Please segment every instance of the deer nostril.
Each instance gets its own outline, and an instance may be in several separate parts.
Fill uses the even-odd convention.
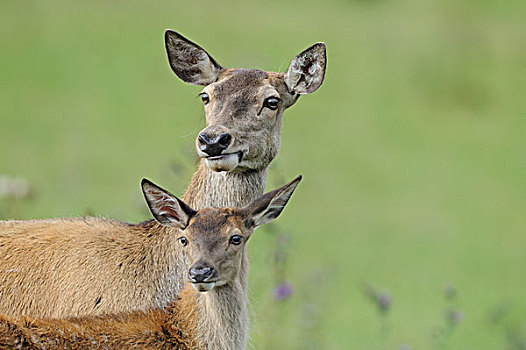
[[[198,138],[199,143],[202,145],[206,145],[210,143],[210,138],[204,133],[199,133]]]
[[[225,149],[228,147],[232,138],[230,134],[226,133],[223,133],[218,136],[217,141],[218,144]]]

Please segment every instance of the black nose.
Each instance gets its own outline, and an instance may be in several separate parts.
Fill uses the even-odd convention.
[[[211,267],[191,267],[189,271],[189,277],[192,282],[196,283],[205,282],[209,279],[214,275],[214,269]]]
[[[217,156],[221,155],[222,151],[228,148],[233,137],[228,133],[221,133],[216,137],[212,137],[205,132],[201,132],[198,136],[199,148],[202,152],[206,153],[210,156]]]

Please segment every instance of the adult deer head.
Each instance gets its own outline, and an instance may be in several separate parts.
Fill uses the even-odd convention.
[[[204,105],[206,120],[206,128],[201,131],[196,140],[196,146],[199,156],[205,159],[206,164],[212,171],[240,171],[265,169],[276,156],[280,146],[281,120],[284,110],[294,104],[300,95],[312,93],[319,88],[324,79],[326,63],[326,50],[324,42],[315,44],[293,58],[287,72],[279,73],[250,69],[239,69],[225,68],[219,64],[201,47],[173,31],[167,30],[165,34],[165,43],[171,68],[179,78],[188,83],[204,86],[200,95]]]

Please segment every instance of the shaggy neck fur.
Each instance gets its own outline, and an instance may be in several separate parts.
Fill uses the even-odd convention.
[[[193,176],[189,185],[183,197],[184,201],[196,210],[208,207],[240,207],[246,205],[263,194],[268,171],[268,167],[262,170],[249,170],[241,172],[215,172],[209,169],[205,164],[202,158],[198,168]]]

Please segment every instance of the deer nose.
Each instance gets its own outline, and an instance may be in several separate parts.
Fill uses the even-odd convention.
[[[211,267],[191,267],[189,271],[189,277],[192,282],[196,283],[207,282],[214,274],[214,269]]]
[[[219,156],[224,150],[228,148],[231,142],[232,136],[228,133],[221,133],[216,137],[212,137],[208,134],[204,132],[200,132],[198,136],[199,149],[210,156]]]

